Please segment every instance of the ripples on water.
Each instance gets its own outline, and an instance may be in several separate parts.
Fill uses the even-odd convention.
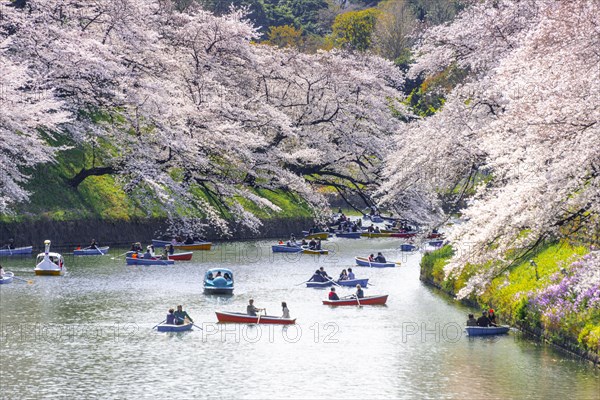
[[[520,339],[516,334],[492,338],[467,338],[461,330],[469,310],[439,295],[419,282],[419,255],[396,253],[397,241],[388,239],[334,240],[327,243],[337,254],[324,256],[271,254],[268,242],[247,242],[218,245],[212,252],[195,252],[194,261],[170,266],[125,266],[124,260],[112,260],[108,257],[67,258],[69,273],[64,277],[33,277],[33,259],[3,260],[5,268],[35,282],[31,285],[20,283],[0,286],[0,321],[2,325],[0,368],[0,398],[80,397],[133,398],[165,396],[227,398],[531,398],[600,398],[600,378],[597,370],[544,346]],[[320,304],[328,290],[308,289],[300,285],[321,265],[334,277],[344,268],[353,267],[357,277],[369,277],[373,285],[366,294],[390,293],[388,304],[383,307],[350,307],[330,308]],[[286,301],[298,324],[290,327],[272,326],[217,325],[214,310],[244,311],[249,298],[254,298],[258,307],[266,307],[270,314],[279,315],[281,301]],[[236,281],[235,295],[229,298],[204,296],[201,279],[206,268],[218,265],[233,268]],[[163,319],[168,308],[181,303],[204,330],[169,335],[154,332],[151,328]],[[353,256],[382,250],[390,259],[404,261],[400,268],[372,269],[354,266]],[[351,289],[337,289],[344,295]]]

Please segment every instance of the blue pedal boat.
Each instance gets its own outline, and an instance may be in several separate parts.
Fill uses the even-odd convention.
[[[369,279],[368,278],[364,279],[344,280],[332,281],[341,286],[350,287],[354,287],[358,284],[360,284],[362,288],[367,287]],[[311,288],[327,288],[333,286],[337,286],[330,281],[327,282],[306,282],[306,287]]]
[[[510,328],[508,326],[486,327],[468,326],[464,328],[469,336],[486,336],[493,335],[504,334],[508,333]]]
[[[180,325],[176,325],[163,323],[158,325],[156,329],[157,329],[158,332],[177,332],[188,331],[192,329],[193,324],[191,323],[184,324]]]
[[[418,247],[412,244],[406,243],[404,243],[399,246],[399,249],[404,252],[409,252],[417,250]]]
[[[221,294],[228,295],[233,293],[234,289],[234,278],[233,273],[231,270],[224,268],[213,268],[206,271],[204,278],[204,292],[207,294]]]

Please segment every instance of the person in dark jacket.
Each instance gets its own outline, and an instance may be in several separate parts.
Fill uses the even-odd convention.
[[[473,314],[468,314],[467,326],[477,326],[477,320],[475,319]]]
[[[497,326],[497,321],[495,313],[493,309],[490,309],[488,313],[488,317],[490,320],[490,326]]]
[[[174,314],[175,320],[176,325],[180,325],[184,324],[186,318],[191,322],[193,323],[193,319],[187,314],[187,312],[182,309],[182,305],[178,305],[177,308],[177,312],[176,310]]]
[[[319,270],[316,270],[314,274],[308,281],[309,282],[325,282],[327,281],[321,274]]]
[[[386,259],[385,258],[381,252],[378,252],[377,258],[376,256],[374,260],[374,261],[378,263],[386,263]]]
[[[320,267],[319,272],[324,279],[323,281],[329,281],[333,279],[328,275],[324,269],[324,267]]]
[[[488,318],[487,311],[483,311],[482,314],[482,316],[477,319],[477,326],[482,327],[486,327],[490,326],[490,319]]]
[[[335,290],[335,287],[332,286],[331,288],[328,296],[329,300],[339,300],[339,296],[337,294]]]

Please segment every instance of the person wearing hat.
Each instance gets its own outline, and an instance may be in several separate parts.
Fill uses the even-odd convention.
[[[497,326],[497,321],[495,313],[493,309],[490,309],[488,313],[488,317],[490,321],[490,326]]]
[[[339,297],[336,292],[334,286],[332,286],[329,293],[328,297],[330,301],[333,300],[339,300]]]
[[[489,320],[487,311],[483,311],[482,314],[482,316],[477,319],[477,326],[482,327],[486,327],[490,326],[490,318]]]

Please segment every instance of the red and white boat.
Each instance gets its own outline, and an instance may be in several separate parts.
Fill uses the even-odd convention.
[[[219,322],[224,323],[256,324],[275,324],[286,325],[295,324],[296,319],[288,319],[279,317],[262,315],[258,316],[251,316],[243,313],[229,312],[216,312],[216,315]]]
[[[376,305],[383,305],[387,302],[388,295],[383,295],[381,296],[368,296],[358,299],[354,298],[345,298],[338,300],[323,300],[323,305],[338,306]]]
[[[179,253],[169,254],[168,257],[169,260],[184,261],[188,261],[192,259],[193,253],[194,252],[183,252]]]

